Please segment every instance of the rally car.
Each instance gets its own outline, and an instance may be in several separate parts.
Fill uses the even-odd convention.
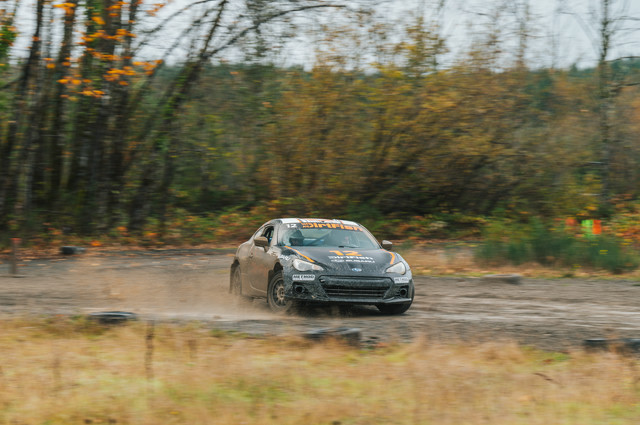
[[[240,244],[230,270],[230,292],[240,297],[251,298],[266,298],[271,309],[276,312],[286,312],[296,305],[321,303],[346,306],[359,304],[374,305],[384,314],[401,314],[409,309],[414,299],[414,286],[409,265],[399,254],[391,251],[392,243],[387,241],[378,242],[365,227],[355,222],[335,219],[282,218],[272,220],[262,225],[247,242]]]

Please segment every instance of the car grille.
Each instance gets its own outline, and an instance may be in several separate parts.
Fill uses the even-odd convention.
[[[392,282],[387,278],[369,278],[345,277],[324,276],[319,279],[321,284],[327,296],[331,298],[356,298],[379,299],[383,298],[391,286]]]

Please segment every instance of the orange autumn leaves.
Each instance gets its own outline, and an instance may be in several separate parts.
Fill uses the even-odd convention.
[[[59,8],[63,10],[64,10],[67,15],[70,15],[74,13],[77,6],[77,4],[69,2],[64,2],[64,3],[53,5],[54,8]]]
[[[142,75],[148,75],[153,72],[156,67],[162,63],[161,59],[156,61],[133,62],[133,66],[125,66],[121,69],[117,68],[111,68],[106,71],[98,81],[82,78],[76,70],[57,80],[58,83],[66,85],[68,90],[79,95],[94,97],[100,97],[106,94],[104,90],[95,88],[96,83],[102,84],[103,82],[116,83],[122,86],[126,86],[130,84],[129,79]],[[55,64],[48,62],[47,68],[55,69]],[[64,94],[63,97],[67,98],[69,95]]]
[[[57,83],[65,85],[66,92],[60,95],[71,100],[76,100],[78,96],[84,96],[98,98],[105,96],[114,87],[128,86],[135,83],[136,77],[152,75],[163,60],[133,61],[125,45],[137,36],[131,30],[133,22],[125,18],[127,14],[126,10],[133,7],[131,2],[123,1],[116,1],[100,10],[97,6],[92,16],[84,23],[84,34],[80,35],[75,43],[77,55],[56,61],[52,58],[44,58],[46,69],[56,74]],[[94,69],[98,71],[89,76],[82,71],[82,62],[86,63],[88,57],[97,61],[97,65]],[[53,6],[64,10],[67,15],[72,15],[78,7],[77,3],[67,1]],[[165,3],[159,3],[150,5],[155,14]]]

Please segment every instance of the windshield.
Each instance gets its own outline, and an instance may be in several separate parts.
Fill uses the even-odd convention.
[[[328,247],[353,248],[366,249],[379,249],[379,244],[362,227],[356,226],[348,226],[338,225],[334,229],[332,225],[307,228],[305,223],[286,224],[284,232],[280,232],[278,245],[283,246],[305,246]]]

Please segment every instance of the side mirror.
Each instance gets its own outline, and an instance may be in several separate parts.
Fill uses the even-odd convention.
[[[254,243],[256,246],[263,247],[267,247],[269,246],[269,242],[267,238],[262,236],[261,237],[257,237],[254,239]]]
[[[393,246],[393,243],[387,240],[383,240],[381,244],[383,248],[383,249],[387,250],[391,250]]]

